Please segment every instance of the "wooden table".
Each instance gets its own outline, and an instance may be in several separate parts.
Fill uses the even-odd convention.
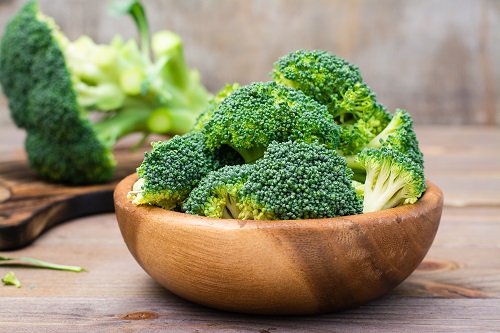
[[[1,278],[12,269],[23,284],[22,288],[0,285],[0,332],[130,332],[258,332],[262,333],[301,332],[500,332],[500,128],[464,127],[416,127],[426,159],[426,176],[440,186],[445,195],[445,205],[440,228],[432,248],[421,266],[404,282],[386,296],[353,310],[328,315],[295,317],[272,317],[252,316],[221,312],[196,305],[179,298],[156,284],[137,264],[129,253],[121,238],[114,214],[110,213],[78,219],[51,229],[31,245],[20,250],[0,253],[0,256],[27,256],[58,263],[83,266],[88,272],[77,273],[29,268],[17,266],[0,266]],[[12,129],[1,129],[0,134],[0,155],[2,160],[22,156],[22,132]]]

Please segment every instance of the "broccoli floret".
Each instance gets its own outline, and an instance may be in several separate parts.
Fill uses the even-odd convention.
[[[153,142],[151,151],[145,153],[144,160],[137,170],[138,180],[135,189],[129,194],[134,204],[147,204],[159,206],[170,210],[177,209],[200,180],[210,172],[224,166],[218,153],[207,149],[204,143],[204,139],[198,131],[180,136],[175,136],[171,139],[166,141]]]
[[[214,111],[224,99],[228,96],[233,92],[241,87],[237,82],[232,84],[227,84],[215,94],[211,100],[209,101],[208,105],[205,109],[200,115],[191,129],[191,131],[198,131],[202,129],[204,125],[212,116]]]
[[[244,165],[227,166],[212,172],[202,179],[198,185],[191,192],[183,205],[183,209],[186,213],[216,218],[230,218],[235,219],[239,218],[240,210],[237,200],[241,188],[247,180],[255,164],[242,164]]]
[[[387,112],[385,107],[376,101],[375,95],[366,84],[359,82],[348,88],[345,92],[341,92],[341,98],[333,102],[335,113],[333,114],[336,122],[341,126],[341,138],[338,150],[344,155],[353,155],[358,153],[377,135],[387,126],[392,116]]]
[[[362,213],[362,204],[352,186],[352,171],[346,166],[345,159],[337,154],[334,150],[328,149],[323,145],[315,143],[311,144],[299,142],[271,143],[263,158],[255,162],[255,167],[240,191],[239,199],[241,210],[240,217],[247,219],[293,219],[324,218]]]
[[[183,207],[187,213],[212,217],[234,218],[248,220],[286,220],[331,217],[358,214],[362,212],[362,201],[358,196],[351,182],[352,171],[346,167],[345,159],[337,154],[335,150],[327,149],[324,145],[290,141],[282,143],[272,142],[261,159],[257,160],[255,164],[248,164],[225,167],[207,175],[190,194]]]
[[[387,125],[390,119],[390,115],[384,106],[377,102],[375,95],[367,85],[363,83],[359,69],[345,60],[329,52],[316,50],[314,51],[301,50],[291,53],[281,58],[275,63],[274,68],[270,75],[277,82],[300,90],[320,103],[326,105],[329,111],[333,115],[335,122],[341,126],[341,133],[339,151],[344,155],[351,155],[359,153],[364,146]]]
[[[287,86],[301,90],[307,95],[312,97],[321,104],[329,106],[330,112],[335,113],[335,101],[341,98],[341,92],[346,90],[357,82],[361,82],[362,78],[358,67],[339,57],[330,52],[319,50],[299,50],[288,54],[280,58],[274,63],[274,67],[270,75],[274,81]]]
[[[367,144],[367,147],[379,148],[385,146],[400,151],[408,156],[423,168],[424,166],[424,162],[423,155],[419,147],[419,142],[414,129],[412,116],[405,110],[396,109],[389,124],[376,136]]]
[[[339,153],[346,158],[348,165],[354,172],[353,179],[364,183],[366,175],[366,171],[363,165],[358,162],[356,151],[368,148],[376,148],[387,147],[402,152],[410,158],[422,168],[424,168],[424,161],[423,154],[420,149],[418,140],[413,127],[413,121],[411,116],[407,111],[397,108],[389,123],[382,131],[363,146],[361,145],[352,150],[350,155],[344,155],[343,151],[339,150]],[[353,128],[353,135],[362,135],[363,132]],[[341,136],[346,132],[341,132]]]
[[[319,142],[334,150],[338,146],[339,138],[339,129],[325,107],[299,91],[273,82],[256,82],[236,90],[223,100],[213,112],[211,117],[202,129],[208,148],[215,149],[226,143],[241,154],[246,163],[252,163],[261,158],[268,145],[273,141],[283,142],[288,141]]]
[[[148,62],[134,41],[125,42],[117,37],[108,45],[97,45],[88,37],[84,36],[71,43],[59,29],[53,20],[40,12],[37,1],[29,1],[7,25],[0,44],[0,83],[8,100],[12,117],[17,126],[25,129],[27,133],[25,146],[30,164],[43,179],[70,184],[87,184],[105,182],[113,176],[116,163],[112,152],[115,142],[121,137],[134,132],[148,133],[155,130],[149,127],[152,111],[159,108],[170,110],[170,105],[174,105],[169,127],[163,127],[164,134],[187,132],[194,122],[202,108],[194,107],[180,115],[180,110],[190,109],[185,102],[195,95],[190,93],[180,103],[181,97],[167,101],[152,89],[141,90],[143,82],[148,80],[152,68],[162,67]],[[201,104],[208,102],[209,94],[194,100]],[[170,66],[178,60],[179,46],[174,53]],[[100,116],[94,117],[91,112],[102,111]],[[170,76],[180,75],[178,70],[170,72]],[[175,96],[179,96],[177,89]]]
[[[358,161],[366,170],[366,179],[364,183],[364,188],[362,192],[364,196],[363,205],[363,213],[372,212],[390,208],[405,204],[410,204],[415,203],[426,189],[426,185],[422,167],[411,158],[400,151],[384,146],[380,148],[367,148],[358,154]]]

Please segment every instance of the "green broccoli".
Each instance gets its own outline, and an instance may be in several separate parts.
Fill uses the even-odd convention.
[[[188,131],[208,101],[209,95],[197,80],[197,76],[189,74],[182,57],[181,44],[176,44],[169,61],[165,63],[161,78],[172,77],[171,82],[178,75],[193,77],[192,84],[183,83],[182,87],[189,87],[184,91],[180,87],[170,99],[163,97],[171,91],[160,91],[158,80],[151,80],[153,69],[162,67],[144,57],[150,50],[140,50],[134,40],[126,42],[117,37],[108,45],[97,45],[88,37],[84,36],[72,43],[67,39],[52,19],[40,12],[37,1],[29,1],[7,25],[0,44],[0,82],[8,101],[12,117],[17,126],[25,129],[27,133],[25,147],[30,165],[43,179],[71,184],[88,184],[108,181],[113,176],[116,163],[113,154],[113,146],[118,139],[130,133],[139,132],[146,134],[158,130],[150,127],[153,110],[160,109],[173,110],[169,125],[161,128],[163,134],[173,134]],[[134,8],[142,8],[137,1],[132,1]],[[92,111],[103,111],[95,118]],[[141,21],[145,21],[145,17],[134,17]],[[143,82],[155,82],[149,86]],[[184,97],[178,92],[187,92]],[[99,121],[89,120],[99,117]],[[160,43],[164,38],[158,37]],[[175,86],[169,82],[168,87]]]
[[[213,112],[211,117],[205,124],[201,131],[206,138],[207,147],[214,150],[222,145],[229,145],[241,154],[246,163],[252,163],[261,158],[268,145],[273,141],[283,142],[288,141],[318,142],[324,144],[331,149],[335,149],[339,141],[339,130],[326,108],[301,92],[297,90],[271,82],[254,82],[235,91],[225,98]]]
[[[419,164],[423,169],[424,165],[423,155],[420,149],[418,139],[414,130],[413,121],[412,117],[406,110],[400,109],[396,109],[389,124],[376,136],[368,143],[366,147],[380,148],[380,147],[385,146],[400,151],[413,159],[415,163]]]
[[[133,203],[138,205],[145,204],[155,205],[170,210],[177,209],[200,180],[210,172],[225,166],[240,162],[236,159],[228,158],[229,149],[221,149],[217,151],[210,151],[204,143],[204,139],[200,132],[193,132],[181,136],[177,135],[166,141],[153,142],[151,151],[145,153],[144,160],[137,169],[138,179],[134,189],[129,194]],[[235,151],[235,155],[239,156]]]
[[[216,217],[263,220],[282,220],[332,217],[362,213],[362,203],[351,184],[351,170],[346,167],[345,159],[337,155],[336,151],[316,143],[292,142],[271,142],[262,158],[251,164],[223,168],[210,174],[191,192],[184,206],[188,213]]]
[[[329,52],[316,50],[312,51],[304,50],[299,50],[282,57],[275,63],[274,68],[270,75],[277,83],[292,87],[300,90],[320,103],[326,105],[329,111],[333,116],[337,124],[341,126],[339,152],[344,155],[353,155],[358,153],[390,122],[390,115],[384,106],[377,102],[375,95],[367,85],[363,83],[361,73],[357,67]]]
[[[376,148],[387,147],[401,152],[409,157],[422,168],[424,168],[424,161],[423,154],[420,149],[418,140],[414,130],[412,117],[407,111],[400,109],[396,109],[389,123],[379,134],[375,136],[363,146],[363,144],[356,149],[360,151],[367,148]],[[348,166],[354,171],[353,179],[364,183],[366,175],[366,171],[363,165],[361,165],[357,159],[357,154],[355,150],[352,155],[344,155],[342,151],[338,152],[347,159]],[[354,135],[362,135],[360,131],[353,130]]]
[[[364,213],[377,211],[394,207],[405,204],[410,204],[415,203],[426,189],[426,184],[422,167],[411,158],[398,150],[383,146],[380,148],[366,148],[357,156],[358,162],[366,169],[366,178],[362,192],[364,198],[363,203],[363,211]]]
[[[329,52],[320,50],[298,50],[279,58],[275,63],[270,75],[277,83],[291,87],[303,91],[306,95],[310,96],[323,105],[327,105],[331,113],[335,115],[336,102],[341,96],[341,92],[347,90],[347,88],[362,80],[361,74],[358,67],[339,57]]]
[[[200,181],[200,182],[191,192],[182,207],[184,212],[191,214],[216,218],[239,218],[240,210],[236,199],[241,188],[247,180],[249,175],[255,164],[238,165],[226,166],[210,173]]]
[[[232,84],[227,84],[214,95],[209,102],[207,107],[205,109],[200,115],[191,129],[191,131],[198,131],[202,129],[207,121],[212,117],[214,111],[224,99],[228,96],[233,92],[241,87],[237,82]]]

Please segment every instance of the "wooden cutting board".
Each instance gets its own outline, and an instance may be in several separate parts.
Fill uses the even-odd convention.
[[[144,157],[144,149],[133,153],[127,148],[117,149],[115,155],[118,165],[115,177],[109,182],[104,184],[85,186],[66,186],[58,184],[52,184],[38,179],[34,171],[29,168],[27,161],[22,159],[6,162],[0,162],[0,251],[13,250],[24,247],[32,242],[45,231],[58,224],[77,218],[94,214],[110,212],[114,212],[113,193],[115,186],[121,179],[135,171]]]

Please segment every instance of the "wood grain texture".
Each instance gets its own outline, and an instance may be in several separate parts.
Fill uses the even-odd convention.
[[[351,61],[360,67],[366,81],[377,94],[379,100],[392,111],[397,107],[408,109],[418,124],[437,124],[500,125],[500,119],[500,54],[500,3],[496,0],[467,1],[445,0],[387,0],[383,1],[361,0],[350,1],[330,0],[248,0],[240,1],[218,0],[169,0],[165,1],[143,0],[150,17],[152,30],[170,29],[177,32],[183,37],[189,64],[200,71],[204,82],[211,91],[216,91],[226,83],[239,82],[243,84],[269,79],[268,74],[274,61],[280,56],[297,49],[314,48],[329,50]],[[41,8],[56,20],[66,34],[73,39],[83,34],[88,34],[100,42],[108,42],[117,32],[127,38],[137,37],[131,20],[110,18],[106,9],[109,1],[87,0],[40,0]],[[0,32],[21,5],[23,0],[0,1]]]
[[[119,182],[114,193],[116,215],[125,243],[141,267],[159,283],[174,293],[194,302],[215,308],[244,313],[275,315],[315,314],[339,311],[359,306],[386,293],[407,278],[421,262],[433,242],[440,220],[443,202],[442,193],[437,186],[429,182],[427,190],[417,203],[379,212],[328,219],[312,219],[296,221],[246,221],[230,219],[215,219],[174,212],[151,206],[136,206],[126,197],[138,177],[134,174]]]
[[[95,214],[110,212],[114,211],[112,196],[113,191],[118,181],[135,170],[142,160],[142,151],[132,154],[126,149],[116,150],[116,155],[118,166],[114,178],[107,183],[87,186],[67,186],[60,184],[54,184],[38,179],[34,171],[30,169],[25,159],[20,159],[7,162],[0,162],[0,250],[12,250],[26,246],[36,239],[39,235],[57,224],[80,217]]]
[[[13,270],[23,284],[22,288],[0,285],[0,332],[68,332],[68,326],[74,332],[172,332],[176,333],[227,332],[283,333],[288,332],[377,332],[419,333],[500,332],[500,241],[500,202],[499,197],[500,171],[500,132],[498,128],[485,127],[419,126],[417,132],[423,149],[426,154],[426,174],[445,192],[444,208],[439,229],[433,244],[422,264],[411,276],[383,297],[351,310],[333,314],[291,317],[269,317],[242,315],[209,309],[184,300],[167,291],[147,275],[130,254],[121,236],[114,214],[102,214],[74,220],[54,227],[26,248],[14,251],[0,251],[0,255],[11,257],[27,256],[63,264],[84,266],[88,271],[84,273],[60,272],[8,265],[0,265],[0,277]],[[12,128],[0,130],[0,161],[22,157],[22,133]],[[149,312],[158,315],[147,320]],[[463,202],[459,206],[452,202]]]
[[[13,270],[24,285],[21,289],[0,286],[0,294],[3,304],[9,304],[0,313],[0,327],[6,331],[27,332],[66,332],[70,324],[75,332],[215,332],[352,332],[498,332],[500,328],[498,317],[500,309],[500,249],[497,241],[481,237],[496,230],[484,226],[500,226],[500,209],[491,209],[490,214],[482,214],[483,208],[444,208],[440,229],[434,243],[422,265],[405,281],[383,297],[351,310],[333,314],[291,317],[268,317],[243,315],[210,309],[182,299],[169,292],[152,280],[133,259],[122,240],[114,214],[107,214],[81,219],[55,227],[36,241],[33,245],[18,251],[0,252],[6,256],[34,256],[55,262],[83,265],[89,272],[80,273],[48,271],[15,266],[0,266],[0,275]],[[458,243],[454,234],[447,233],[457,225],[466,225],[478,235]],[[140,317],[140,313],[155,313],[155,318],[136,320],[129,317]],[[462,294],[453,291],[460,290]]]

